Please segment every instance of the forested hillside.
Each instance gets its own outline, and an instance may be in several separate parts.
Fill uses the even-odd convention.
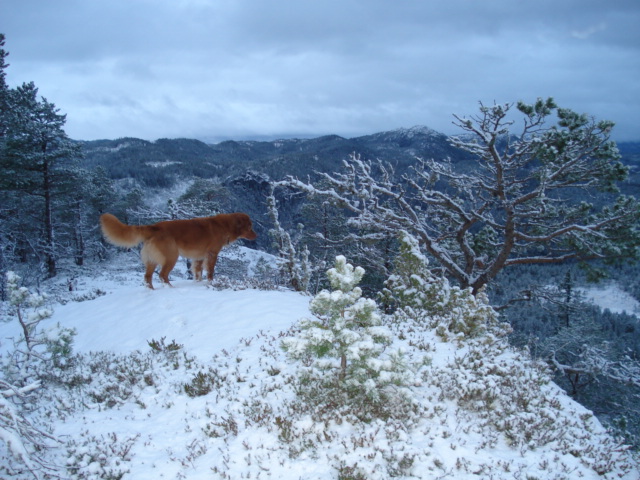
[[[246,210],[260,222],[258,228],[269,228],[266,207],[269,181],[277,181],[287,176],[316,178],[319,172],[334,172],[340,170],[344,160],[355,153],[364,159],[389,163],[398,178],[416,164],[416,159],[449,159],[463,171],[473,171],[475,161],[468,153],[451,145],[447,137],[426,127],[413,127],[348,139],[337,136],[329,136],[307,139],[286,139],[270,141],[227,141],[212,145],[191,139],[161,139],[154,142],[129,138],[80,142],[84,166],[89,169],[103,168],[109,179],[127,187],[132,203],[136,202],[141,193],[136,193],[136,189],[171,191],[177,185],[182,185],[182,190],[173,191],[173,196],[180,196],[192,183],[200,188],[212,182],[217,185],[217,193],[208,195],[211,200],[215,196],[217,211]],[[637,143],[620,143],[619,147],[625,163],[630,166],[630,177],[620,185],[622,192],[635,195],[640,187],[640,148]],[[293,214],[299,209],[295,198],[288,197],[286,203],[280,206],[285,223],[307,223]],[[268,244],[259,240],[258,246],[268,248]],[[186,195],[193,196],[193,190]]]
[[[270,141],[227,141],[211,145],[194,139],[160,139],[153,142],[131,138],[79,142],[84,156],[84,165],[90,168],[103,167],[112,179],[132,178],[149,187],[169,187],[180,179],[193,177],[226,179],[244,174],[249,170],[268,175],[272,180],[278,180],[287,175],[303,177],[314,175],[316,171],[331,172],[339,169],[343,160],[350,154],[356,152],[366,159],[388,161],[402,173],[415,162],[416,157],[441,159],[450,158],[456,163],[472,168],[473,160],[469,154],[451,145],[446,135],[434,131],[426,127],[417,126],[409,129],[401,128],[396,130],[348,139],[334,135],[307,139],[285,139]],[[621,185],[632,193],[640,184],[640,142],[620,142],[618,147],[625,163],[631,167],[630,179]]]

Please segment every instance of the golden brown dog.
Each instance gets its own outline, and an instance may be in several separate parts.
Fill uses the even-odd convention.
[[[202,280],[203,265],[206,261],[207,276],[209,281],[213,280],[214,270],[218,255],[222,247],[240,238],[253,240],[257,238],[248,215],[243,213],[220,214],[216,216],[181,220],[164,221],[151,225],[135,226],[123,224],[114,215],[106,213],[100,217],[101,228],[106,239],[112,244],[123,247],[133,247],[144,241],[141,254],[146,270],[144,278],[149,288],[153,289],[152,276],[157,266],[161,265],[160,276],[162,281],[170,285],[168,276],[180,256],[193,259],[192,270],[196,280]]]

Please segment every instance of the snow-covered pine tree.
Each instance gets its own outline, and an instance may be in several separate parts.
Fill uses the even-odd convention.
[[[471,288],[462,289],[453,285],[444,277],[435,277],[430,270],[428,259],[420,250],[417,239],[407,232],[402,230],[399,241],[399,252],[395,262],[395,271],[385,283],[383,294],[386,301],[396,307],[394,315],[397,321],[413,321],[424,324],[425,328],[434,328],[439,336],[446,340],[463,339],[488,334],[503,336],[509,332],[509,325],[499,321],[498,315],[490,305],[487,296],[481,291],[474,295]]]
[[[31,215],[39,220],[38,233],[33,233],[33,238],[37,240],[35,249],[39,255],[43,255],[48,277],[55,277],[57,259],[60,249],[57,238],[57,232],[62,227],[58,224],[56,203],[68,189],[68,183],[81,156],[80,145],[68,138],[64,130],[66,115],[60,113],[53,103],[47,101],[44,97],[38,98],[38,89],[31,81],[16,88],[11,96],[12,102],[7,121],[8,127],[4,141],[2,169],[3,182],[14,196],[21,201],[22,207],[34,210]],[[28,230],[34,222],[30,221],[22,224],[22,229]],[[26,219],[30,216],[22,214]],[[33,248],[28,241],[29,248]]]
[[[628,176],[628,168],[622,164],[616,144],[610,138],[613,122],[597,121],[558,106],[550,99],[539,99],[533,104],[481,105],[479,115],[467,118],[455,116],[457,125],[464,134],[449,139],[452,145],[475,159],[472,166],[458,158],[442,159],[418,159],[409,172],[397,178],[391,166],[363,160],[356,153],[348,159],[340,173],[320,173],[320,180],[314,184],[290,177],[278,184],[325,199],[349,213],[349,225],[354,229],[348,239],[364,242],[373,235],[394,235],[401,230],[409,231],[446,274],[463,288],[472,287],[474,295],[506,268],[515,266],[598,260],[618,262],[638,257],[640,204],[635,198],[619,194],[617,184]],[[521,123],[512,119],[514,114],[521,116]],[[370,231],[366,237],[359,234],[364,229]],[[519,124],[521,130],[511,133]]]
[[[328,270],[327,275],[333,291],[323,290],[311,301],[310,309],[316,318],[302,320],[299,325],[301,330],[298,335],[283,340],[282,345],[291,359],[307,361],[310,367],[302,372],[301,386],[306,386],[307,391],[324,391],[324,399],[316,398],[320,402],[328,399],[332,402],[340,402],[340,398],[355,405],[360,404],[376,405],[388,397],[388,393],[408,393],[401,389],[388,389],[387,387],[405,385],[409,380],[410,373],[400,353],[384,353],[392,340],[391,332],[381,324],[381,315],[374,300],[362,297],[362,290],[357,286],[365,272],[363,268],[350,265],[344,256],[337,256],[334,268]]]

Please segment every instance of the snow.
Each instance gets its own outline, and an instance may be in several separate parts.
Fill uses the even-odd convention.
[[[145,165],[149,166],[153,168],[161,168],[170,166],[175,165],[179,165],[183,163],[184,162],[176,161],[163,161],[159,162],[145,162]]]
[[[163,338],[184,345],[186,351],[202,360],[206,360],[221,349],[233,347],[245,334],[250,337],[261,330],[276,333],[291,327],[292,319],[308,315],[309,297],[292,292],[276,292],[251,290],[231,291],[217,291],[203,283],[186,280],[173,281],[173,288],[160,286],[157,291],[135,286],[114,286],[103,296],[89,302],[69,303],[56,308],[52,321],[77,330],[73,349],[78,352],[87,352],[107,350],[119,353],[148,349],[147,340]]]
[[[602,286],[576,289],[584,296],[586,300],[598,306],[603,310],[607,309],[614,313],[623,313],[640,316],[640,304],[637,300],[627,293],[614,283],[610,283]]]
[[[431,332],[402,331],[404,341],[396,340],[389,350],[401,349],[411,362],[422,362],[429,374],[415,380],[413,390],[420,414],[405,426],[392,419],[358,424],[335,417],[333,421],[319,422],[309,413],[300,412],[290,380],[296,368],[281,349],[282,338],[292,335],[300,318],[314,318],[309,309],[311,297],[286,290],[225,289],[220,286],[172,278],[173,288],[163,286],[152,291],[143,286],[140,267],[129,266],[75,279],[73,292],[57,293],[53,316],[43,322],[43,329],[57,324],[76,330],[74,353],[90,355],[105,351],[102,373],[92,372],[90,382],[65,395],[51,391],[44,395],[40,411],[56,436],[69,443],[63,448],[49,452],[58,464],[69,464],[73,473],[61,478],[142,480],[173,479],[284,479],[389,478],[388,464],[397,465],[396,478],[438,478],[475,479],[638,478],[637,468],[620,466],[633,461],[617,451],[605,476],[592,467],[603,443],[612,442],[595,418],[580,422],[591,414],[550,383],[543,391],[561,406],[548,415],[559,418],[567,432],[588,424],[588,429],[568,436],[587,440],[571,449],[562,447],[565,432],[546,444],[530,448],[489,427],[491,420],[463,407],[450,395],[454,390],[499,389],[500,377],[456,378],[455,364],[467,362],[474,349],[460,350],[455,343],[442,342]],[[105,369],[137,362],[145,364],[151,381],[132,385],[129,396],[116,397],[113,405],[92,400],[97,393],[118,387],[125,389],[126,378],[117,386]],[[182,388],[199,372],[209,372],[216,383],[209,394],[191,397]],[[0,351],[9,351],[20,332],[16,322],[1,322],[0,327]],[[150,353],[149,340],[183,345],[176,356]],[[505,354],[496,364],[509,369],[517,355]],[[252,264],[263,254],[244,252]],[[0,473],[5,453],[0,443]],[[61,412],[61,404],[69,405],[70,412]],[[359,471],[367,471],[367,477],[357,477]],[[403,326],[394,326],[396,336]]]

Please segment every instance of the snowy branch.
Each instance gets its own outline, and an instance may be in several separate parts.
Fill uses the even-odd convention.
[[[392,234],[402,229],[412,233],[443,268],[464,287],[471,286],[476,293],[505,267],[527,263],[557,263],[570,259],[618,258],[637,255],[640,237],[636,227],[640,216],[640,207],[634,198],[620,197],[598,209],[582,201],[576,192],[584,191],[595,197],[600,190],[615,192],[615,182],[624,179],[628,171],[620,164],[618,151],[609,139],[609,123],[594,124],[568,110],[558,109],[552,99],[539,100],[533,105],[518,103],[517,108],[524,116],[523,130],[517,137],[508,133],[514,122],[506,120],[513,105],[480,106],[480,115],[468,118],[455,116],[457,123],[468,135],[450,139],[453,145],[478,158],[472,172],[456,170],[452,161],[420,160],[398,180],[392,168],[364,161],[355,154],[344,162],[344,173],[320,173],[321,178],[328,187],[322,189],[291,177],[278,184],[323,197],[350,213],[349,224],[360,228]],[[549,125],[549,114],[558,112],[558,126]]]

